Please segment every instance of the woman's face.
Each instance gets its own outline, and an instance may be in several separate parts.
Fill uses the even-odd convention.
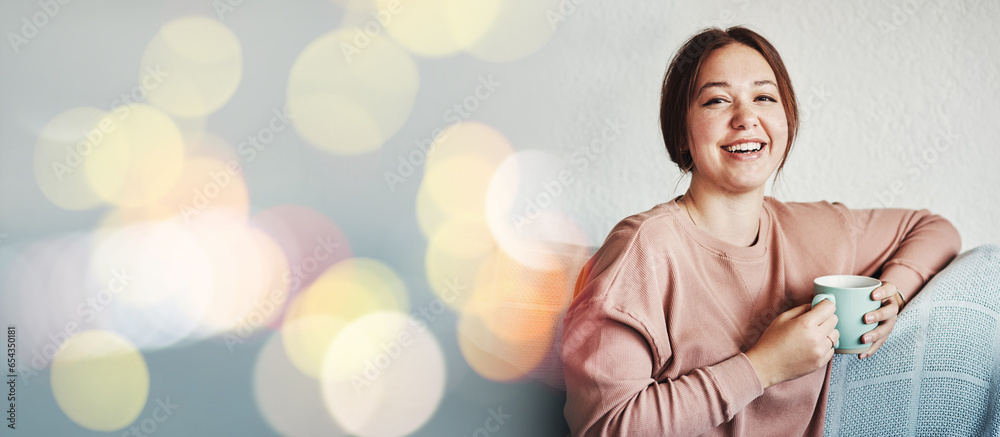
[[[692,184],[708,185],[723,192],[737,194],[762,189],[765,182],[780,163],[787,145],[787,124],[774,73],[764,58],[757,51],[742,44],[731,44],[712,52],[703,64],[696,82],[695,96],[688,111],[687,124],[689,137],[688,142],[694,165],[692,172]]]

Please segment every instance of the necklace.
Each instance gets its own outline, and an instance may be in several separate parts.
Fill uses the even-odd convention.
[[[689,217],[692,222],[696,227],[700,228],[697,222],[693,217],[687,204],[683,196],[682,196],[676,201],[683,206],[683,208]],[[752,243],[749,245],[752,246],[758,242],[760,230],[760,224],[759,220],[758,220],[756,233]]]
[[[683,196],[677,200],[679,201],[682,205],[687,214],[696,227],[698,227],[697,222],[694,220],[689,208],[685,201]]]

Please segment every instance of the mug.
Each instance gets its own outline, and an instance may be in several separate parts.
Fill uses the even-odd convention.
[[[862,336],[878,326],[875,324],[865,324],[864,315],[881,307],[881,300],[871,300],[871,292],[883,284],[878,280],[870,277],[853,275],[830,275],[814,279],[814,297],[812,301],[813,307],[823,300],[829,300],[836,305],[835,313],[838,319],[836,327],[840,334],[839,341],[834,345],[835,353],[848,354],[856,354],[863,353],[869,350],[871,345],[862,342]]]

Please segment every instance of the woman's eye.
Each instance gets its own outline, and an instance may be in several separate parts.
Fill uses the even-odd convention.
[[[720,98],[714,98],[709,100],[703,105],[705,106],[714,105],[712,104],[724,103],[725,101],[724,99]]]
[[[776,98],[775,100],[773,97],[765,95],[764,95],[757,97],[757,100],[767,101],[772,102],[776,102]]]

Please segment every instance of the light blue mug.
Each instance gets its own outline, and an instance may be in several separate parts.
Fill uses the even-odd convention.
[[[830,275],[814,279],[814,297],[812,301],[813,307],[823,300],[829,300],[836,305],[835,313],[838,319],[836,328],[840,334],[839,341],[834,345],[835,353],[848,354],[856,354],[863,353],[869,350],[871,344],[866,344],[861,341],[862,336],[876,327],[876,324],[865,324],[864,315],[881,307],[881,301],[871,299],[871,292],[883,284],[878,280],[870,277],[854,275]]]

